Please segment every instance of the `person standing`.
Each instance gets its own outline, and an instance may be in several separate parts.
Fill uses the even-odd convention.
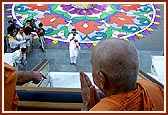
[[[10,36],[10,33],[13,33],[16,28],[11,20],[9,20],[8,23],[9,24],[7,28],[7,33],[8,35],[6,36]]]
[[[32,29],[32,32],[36,32],[37,29],[39,28],[36,26],[36,24],[35,24],[35,19],[32,19],[30,20],[30,25]],[[31,43],[32,50],[34,48],[34,40],[33,37],[32,37],[32,41],[30,43]],[[32,36],[32,35],[31,35]]]
[[[19,41],[21,41],[26,40],[25,35],[25,34],[22,27],[20,28],[19,29],[19,30],[16,36],[16,40]],[[20,50],[22,48],[26,48],[26,45],[28,44],[24,43],[22,44],[20,44]]]
[[[20,27],[18,23],[17,25],[17,20],[15,18],[13,21],[13,25],[14,25],[18,33]]]
[[[41,23],[40,22],[38,26],[40,27],[37,29],[37,33],[39,38],[40,47],[44,53],[44,48],[45,50],[44,46],[45,40],[44,42],[45,29],[43,28],[43,24]]]
[[[78,53],[80,49],[79,43],[81,40],[80,34],[79,36],[76,32],[76,29],[72,29],[71,32],[72,32],[68,37],[68,41],[70,41],[69,49],[70,59],[70,64],[72,65],[76,65],[78,56]]]
[[[38,28],[35,23],[35,19],[31,19],[30,21],[30,25],[32,28],[32,32],[36,32],[36,31]]]
[[[27,42],[26,47],[27,45],[27,52],[28,54],[33,50],[32,45],[33,38],[31,33],[32,31],[32,27],[30,25],[30,20],[26,20],[26,25],[23,26],[24,31],[25,35],[26,38],[29,39],[31,39]]]

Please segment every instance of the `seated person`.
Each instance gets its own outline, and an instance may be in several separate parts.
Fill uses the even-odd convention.
[[[13,67],[6,63],[4,63],[4,110],[7,111],[16,111],[17,109],[18,101],[19,101],[16,91],[16,84],[24,84],[30,81],[33,81],[33,83],[38,84],[42,79],[43,78],[47,78],[40,73],[36,71],[16,71]]]
[[[20,48],[22,49],[16,50],[17,51],[13,52],[12,57],[13,65],[18,72],[20,70],[25,71],[26,69],[26,63],[27,65],[26,56],[26,50],[28,49],[24,48]]]
[[[156,84],[150,81],[141,79],[137,80],[139,69],[139,61],[137,51],[134,45],[129,42],[130,41],[115,39],[106,39],[99,42],[94,48],[92,52],[92,70],[93,80],[95,84],[101,91],[105,96],[105,98],[100,99],[95,88],[92,84],[88,76],[82,71],[80,71],[81,91],[82,91],[83,105],[82,110],[87,111],[143,111],[164,111],[164,94],[163,89]]]

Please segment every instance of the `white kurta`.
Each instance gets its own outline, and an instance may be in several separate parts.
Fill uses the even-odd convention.
[[[10,49],[11,48],[15,48],[19,45],[24,44],[22,43],[26,43],[26,40],[18,41],[15,39],[11,40],[9,40]]]
[[[22,36],[21,34],[17,34],[16,37],[17,40],[21,41],[26,40],[25,35]],[[21,45],[20,43],[20,48],[26,48],[26,43],[22,43]]]
[[[78,57],[78,51],[80,51],[76,49],[76,44],[74,40],[78,40],[78,44],[81,40],[81,38],[77,33],[76,36],[72,36],[74,35],[72,34],[71,33],[68,37],[68,39],[70,42],[69,47],[69,48],[70,57]],[[72,37],[75,37],[75,39],[74,39],[70,41],[70,39],[72,39]]]

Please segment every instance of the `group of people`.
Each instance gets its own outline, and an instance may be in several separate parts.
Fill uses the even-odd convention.
[[[44,40],[45,30],[42,23],[39,23],[38,27],[36,26],[35,21],[34,19],[28,20],[27,19],[25,25],[22,26],[24,27],[20,27],[17,23],[17,21],[15,18],[12,22],[11,20],[8,21],[9,25],[7,29],[8,36],[8,40],[7,40],[11,50],[11,53],[13,53],[12,59],[13,61],[13,66],[17,69],[15,70],[20,70],[25,71],[27,62],[26,59],[26,54],[28,54],[32,51],[34,46],[32,32],[36,32],[39,38],[40,47],[44,53],[45,48],[44,46],[45,42]],[[80,35],[77,34],[76,29],[72,29],[71,32],[71,34],[69,34],[68,39],[70,43],[69,49],[70,59],[70,64],[76,66],[78,57],[78,52],[80,51],[80,47],[79,42],[83,39],[81,39]]]
[[[101,41],[93,48],[92,55],[91,66],[92,64],[92,74],[94,83],[100,90],[105,96],[104,98],[100,99],[96,89],[89,78],[82,70],[80,71],[81,93],[83,101],[83,105],[81,109],[83,111],[164,111],[164,92],[162,88],[156,84],[151,81],[139,79],[137,79],[139,70],[139,59],[137,51],[135,47],[131,42],[123,40],[117,39],[106,39]],[[29,74],[21,73],[21,74],[16,72],[13,68],[9,67],[6,64],[5,68],[5,95],[4,100],[5,106],[5,110],[17,110],[18,97],[17,99],[16,94],[15,86],[18,79],[24,77]],[[37,83],[43,77],[39,73]],[[6,96],[8,91],[13,92],[10,96]],[[75,43],[73,36],[72,35],[69,39]],[[6,89],[7,86],[10,90]],[[29,75],[32,74],[30,71]],[[33,80],[30,79],[26,81]],[[13,84],[13,87],[10,85]],[[9,87],[12,87],[11,90]],[[74,63],[76,62],[71,62]]]
[[[25,50],[25,48],[27,49],[25,54],[24,55],[28,54],[32,51],[34,46],[33,41],[32,32],[36,32],[39,38],[40,47],[44,53],[45,49],[45,47],[44,46],[45,42],[44,40],[45,30],[42,23],[39,23],[38,27],[36,26],[35,21],[34,19],[28,20],[26,20],[25,26],[21,27],[17,24],[17,20],[15,18],[12,22],[11,20],[8,21],[9,25],[7,29],[8,37],[8,42],[12,53],[15,52],[15,56],[18,51],[15,50],[22,50],[21,49]],[[78,52],[80,51],[80,47],[79,42],[82,40],[80,35],[78,35],[76,30],[74,27],[71,31],[71,32],[68,37],[68,40],[70,44],[69,46],[70,64],[76,66],[78,57]],[[23,59],[26,59],[26,55],[25,58]],[[19,51],[21,52],[23,51]]]
[[[22,26],[24,27],[19,26],[19,24],[17,24],[17,20],[15,18],[12,22],[11,20],[8,21],[9,25],[7,28],[7,40],[10,47],[11,53],[13,53],[12,60],[13,60],[13,64],[16,68],[17,70],[21,70],[25,71],[26,69],[26,65],[27,63],[26,58],[26,54],[28,54],[33,51],[34,46],[32,32],[36,32],[39,38],[40,47],[44,53],[44,38],[45,30],[43,28],[43,24],[41,23],[39,23],[39,27],[36,26],[35,21],[34,19],[28,20],[27,19],[25,25]]]
[[[17,20],[15,18],[12,22],[11,20],[8,21],[9,25],[7,28],[7,32],[8,36],[9,44],[12,51],[13,52],[19,48],[23,48],[21,47],[27,48],[27,52],[30,53],[33,49],[34,45],[33,43],[33,39],[32,32],[36,32],[39,38],[40,47],[42,47],[43,48],[42,50],[44,51],[44,43],[41,42],[44,42],[44,37],[45,31],[43,27],[43,24],[41,23],[39,23],[38,27],[36,26],[35,21],[34,19],[28,20],[26,20],[26,23],[22,26],[24,27],[22,27],[17,24]],[[22,41],[28,39],[30,39],[25,43],[23,45]],[[9,40],[15,40],[15,42],[11,41]],[[9,39],[12,38],[14,39]],[[43,40],[42,38],[43,36]]]

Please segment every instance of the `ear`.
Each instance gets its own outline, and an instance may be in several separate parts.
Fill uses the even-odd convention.
[[[98,76],[100,87],[100,89],[104,89],[105,87],[105,78],[104,74],[100,71],[98,72]]]

